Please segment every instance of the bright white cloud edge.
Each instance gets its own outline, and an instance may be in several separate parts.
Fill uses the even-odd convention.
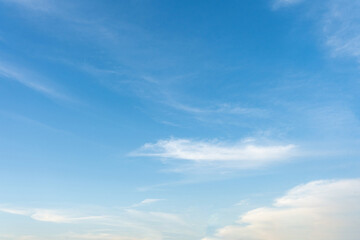
[[[246,213],[238,220],[237,224],[226,226],[217,231],[214,237],[203,238],[203,240],[287,240],[358,240],[360,233],[360,204],[360,179],[316,181],[295,187],[282,197],[277,199],[271,207],[264,207],[253,210]]]

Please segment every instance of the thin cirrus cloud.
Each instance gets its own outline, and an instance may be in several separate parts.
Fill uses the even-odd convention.
[[[225,103],[219,104],[214,108],[202,108],[186,105],[174,100],[175,99],[165,99],[167,100],[166,104],[176,109],[186,112],[194,114],[223,114],[244,115],[261,117],[265,117],[268,113],[267,111],[263,109],[251,108],[247,108],[235,105],[236,104],[231,104]]]
[[[344,180],[325,180],[312,182],[298,186],[292,189],[282,197],[277,199],[271,207],[264,207],[253,210],[246,213],[238,220],[237,224],[226,226],[218,230],[213,237],[202,238],[205,240],[235,240],[239,239],[264,240],[286,240],[290,239],[297,240],[357,240],[360,235],[359,222],[360,224],[360,207],[358,203],[360,202],[360,179],[348,179]]]
[[[73,101],[71,98],[63,94],[51,87],[47,86],[43,83],[38,80],[43,78],[29,71],[0,61],[0,78],[2,78],[10,80],[15,81],[31,89],[47,96],[51,98],[67,101]]]
[[[276,9],[283,7],[289,6],[303,2],[305,0],[275,0],[273,4],[273,8]]]
[[[252,167],[266,164],[286,159],[294,156],[295,145],[291,144],[283,145],[256,145],[251,142],[245,141],[230,144],[217,141],[197,141],[189,139],[169,139],[167,140],[160,140],[155,143],[148,143],[144,145],[136,151],[130,154],[133,156],[156,157],[165,159],[184,160],[193,161],[198,163],[207,162],[235,162],[239,164],[243,167]]]
[[[323,25],[323,29],[326,41],[326,44],[331,48],[333,56],[350,56],[356,58],[360,63],[360,18],[359,14],[360,8],[360,1],[344,0],[341,1],[337,0],[333,0],[328,2],[328,10],[324,16],[324,18],[322,21]]]
[[[177,215],[175,214],[163,212],[147,212],[131,209],[127,209],[126,212],[127,216],[131,218],[136,218],[140,221],[145,222],[152,222],[150,223],[159,222],[165,222],[174,223],[182,225],[187,225],[187,223]]]
[[[351,0],[330,0],[328,1],[310,1],[309,7],[312,9],[324,9],[321,13],[314,11],[317,14],[313,16],[316,22],[315,25],[320,27],[320,35],[322,36],[324,44],[328,47],[333,57],[345,56],[354,58],[360,63],[360,17],[359,13],[360,9],[360,2]],[[274,2],[273,8],[276,9],[287,6],[291,6],[304,1],[305,0],[278,0]]]
[[[161,201],[165,200],[163,199],[145,199],[139,203],[132,205],[132,207],[138,207],[148,205]]]
[[[0,0],[1,1],[10,4],[16,4],[25,8],[30,9],[35,11],[48,12],[52,11],[53,10],[53,6],[50,1],[46,0]]]
[[[45,232],[44,238],[36,236],[36,239],[110,239],[133,240],[137,239],[146,240],[163,240],[165,233],[176,237],[173,239],[199,239],[201,236],[198,230],[182,218],[186,215],[156,211],[142,211],[128,208],[120,210],[118,209],[110,209],[102,208],[102,214],[98,215],[92,215],[76,212],[72,210],[25,208],[14,208],[5,206],[0,206],[0,213],[12,214],[27,217],[38,222],[37,226],[41,228],[46,224],[54,224],[52,229],[56,229],[59,224],[67,224],[69,229],[73,229],[73,233],[65,232],[59,232],[59,236],[51,233],[51,237],[47,237]],[[6,239],[21,239],[21,236],[6,237]],[[87,211],[98,211],[100,208],[88,209]],[[152,198],[144,202],[154,202]],[[111,213],[112,214],[104,214],[104,212]],[[80,223],[82,228],[78,229]]]

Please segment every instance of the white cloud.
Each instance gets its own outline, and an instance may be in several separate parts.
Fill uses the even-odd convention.
[[[147,205],[161,201],[165,200],[163,199],[146,199],[144,200],[139,203],[133,205],[133,207],[137,207]]]
[[[217,141],[198,141],[186,139],[171,139],[167,140],[160,140],[155,143],[147,143],[137,151],[130,155],[136,156],[157,157],[171,159],[178,159],[199,162],[235,162],[239,164],[243,167],[250,167],[257,166],[285,159],[293,156],[294,152],[295,146],[291,144],[285,145],[256,145],[248,141],[230,144]]]
[[[0,212],[24,216],[31,218],[39,223],[33,226],[44,227],[41,222],[54,223],[66,223],[70,232],[65,232],[50,236],[42,235],[34,235],[35,239],[69,239],[73,240],[80,239],[91,239],[126,240],[158,240],[167,239],[167,235],[172,237],[168,239],[200,239],[201,236],[198,229],[183,219],[184,215],[173,213],[154,211],[143,211],[132,209],[122,209],[119,213],[119,209],[109,209],[99,208],[87,209],[86,212],[92,211],[101,212],[101,214],[86,214],[71,210],[23,208],[13,208],[5,206],[0,206]],[[142,202],[148,203],[156,201],[154,199],[147,199]],[[15,238],[9,237],[6,239],[21,239],[20,236],[12,236]],[[57,229],[55,224],[51,229]],[[77,226],[81,223],[81,229]],[[12,233],[8,233],[10,237]],[[111,214],[104,214],[106,212]]]
[[[105,217],[101,216],[95,216],[77,217],[67,216],[52,210],[37,210],[30,216],[35,220],[48,222],[61,223],[71,223],[89,220],[103,219]]]
[[[164,200],[162,199],[147,199],[143,200],[140,204],[144,205],[142,204],[148,204],[160,201]]]
[[[218,230],[214,238],[204,238],[203,240],[284,240],[292,239],[297,240],[358,240],[360,233],[360,204],[360,179],[350,179],[352,180],[317,181],[296,187],[291,190],[284,196],[276,200],[272,207],[265,207],[256,209],[248,212],[241,217],[236,225],[227,226]]]
[[[4,208],[0,208],[0,212],[8,213],[18,215],[29,215],[31,214],[31,210],[20,209]]]
[[[27,209],[5,208],[0,208],[0,212],[2,212],[11,214],[27,216],[35,220],[40,221],[46,222],[61,223],[74,223],[83,221],[100,219],[104,219],[104,216],[75,216],[63,213],[62,211],[49,209]]]

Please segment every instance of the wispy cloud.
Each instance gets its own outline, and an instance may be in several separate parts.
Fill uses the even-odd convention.
[[[57,224],[64,223],[68,224],[69,228],[75,230],[69,234],[69,232],[58,235],[53,235],[49,238],[40,236],[36,236],[36,239],[90,239],[145,240],[160,240],[166,238],[163,236],[176,236],[170,239],[199,238],[199,232],[196,228],[183,219],[186,215],[159,211],[143,211],[130,208],[114,209],[102,208],[98,207],[79,210],[67,209],[24,208],[12,207],[2,205],[0,208],[0,213],[4,213],[18,215],[28,217],[38,222],[40,227],[41,222]],[[160,199],[145,199],[141,204],[149,204],[162,200]],[[20,236],[14,236],[14,239],[20,239]],[[82,229],[76,228],[81,223]],[[97,212],[97,214],[87,214],[90,212]]]
[[[104,219],[104,216],[74,216],[71,214],[67,214],[59,210],[47,209],[25,209],[7,208],[3,207],[5,208],[0,208],[0,212],[8,213],[18,215],[27,216],[35,220],[40,221],[46,222],[61,223],[74,223],[84,221],[93,220]]]
[[[186,112],[194,114],[201,114],[205,115],[220,114],[240,115],[258,117],[263,117],[267,115],[269,113],[265,110],[256,108],[248,108],[239,106],[235,104],[222,103],[220,104],[213,104],[216,106],[206,107],[201,108],[199,107],[191,106],[180,103],[176,101],[170,100],[170,102],[168,98],[167,104],[176,109]]]
[[[131,209],[127,209],[126,212],[129,216],[141,219],[141,221],[150,222],[163,222],[163,221],[175,223],[183,225],[186,225],[185,221],[175,214],[163,212],[158,212],[152,211],[148,212]]]
[[[133,205],[132,207],[138,207],[151,204],[161,201],[165,200],[163,199],[146,199],[144,200],[139,203]]]
[[[359,13],[360,9],[360,1],[344,0],[341,1],[337,0],[333,0],[328,2],[328,10],[326,12],[322,21],[323,27],[323,31],[325,35],[326,40],[326,44],[330,47],[334,56],[348,56],[355,57],[360,63],[360,17]]]
[[[77,234],[71,233],[73,234],[67,234],[65,237],[70,240],[81,240],[79,239],[88,240],[130,240],[142,240],[151,239],[149,238],[142,238],[128,237],[115,234],[105,233],[93,233]]]
[[[304,1],[305,0],[275,0],[273,4],[273,8],[276,9],[283,7],[290,6],[296,4],[297,4]]]
[[[10,4],[15,4],[31,10],[45,12],[49,12],[53,10],[54,8],[52,3],[48,0],[0,0],[1,1]]]
[[[76,6],[70,4],[68,8],[72,11],[67,11],[63,4],[47,0],[15,0],[13,3],[29,10],[42,10],[35,13],[55,17],[64,22],[64,26],[59,37],[63,40],[64,36],[70,36],[69,41],[76,43],[78,39],[72,37],[79,35],[84,36],[80,40],[87,38],[91,43],[100,47],[102,51],[107,52],[112,60],[115,64],[107,66],[96,66],[90,63],[84,63],[83,60],[79,61],[70,60],[65,57],[58,56],[56,60],[53,56],[48,56],[51,59],[81,70],[97,78],[100,84],[116,92],[128,94],[128,91],[140,98],[150,100],[154,103],[170,107],[171,111],[176,110],[184,112],[190,115],[197,120],[223,124],[236,122],[238,124],[238,119],[231,121],[223,121],[224,116],[229,118],[241,116],[248,117],[266,117],[268,113],[262,109],[260,109],[222,102],[207,104],[201,106],[183,103],[187,96],[179,96],[179,91],[173,87],[180,82],[192,77],[195,73],[190,73],[161,76],[149,74],[144,65],[149,66],[153,66],[151,62],[144,62],[138,58],[138,51],[137,46],[142,45],[148,51],[141,51],[141,59],[152,58],[160,53],[163,53],[155,58],[164,63],[172,62],[167,60],[171,57],[159,46],[166,46],[170,44],[181,44],[178,42],[165,42],[142,28],[128,23],[118,22],[115,28],[113,24],[108,23],[102,19],[89,20],[81,17]],[[157,52],[153,52],[154,46],[156,46]],[[174,122],[163,119],[162,122]],[[70,32],[67,34],[63,34],[64,30]],[[149,53],[149,56],[143,56],[144,53]],[[126,59],[121,59],[121,56],[127,56]],[[175,122],[172,126],[180,126]],[[9,0],[2,0],[8,2],[13,2]],[[136,48],[133,46],[134,42],[139,44],[135,44]]]
[[[0,61],[0,77],[10,80],[15,81],[29,88],[45,95],[52,98],[56,99],[69,101],[73,101],[72,99],[64,94],[60,93],[58,90],[43,83],[43,77],[40,76],[28,70],[11,65]]]
[[[18,235],[12,234],[0,235],[0,239],[13,240],[60,240],[64,239],[71,240],[161,240],[161,236],[160,238],[156,236],[144,237],[131,237],[125,236],[119,233],[120,234],[112,233],[103,233],[95,232],[79,233],[69,232],[71,233],[61,234],[51,234],[50,236],[28,235]]]
[[[130,154],[133,156],[158,157],[168,159],[176,159],[193,161],[198,162],[237,162],[240,167],[250,167],[259,166],[286,159],[293,156],[295,148],[295,145],[291,144],[281,145],[257,145],[248,141],[243,141],[235,143],[228,143],[217,141],[199,141],[188,139],[173,139],[161,140],[155,143],[148,143],[136,151]]]
[[[316,13],[312,16],[316,23],[314,26],[319,26],[321,35],[322,35],[324,43],[330,49],[332,56],[337,57],[343,56],[353,57],[360,63],[360,17],[359,13],[360,9],[360,2],[351,0],[330,0],[328,1],[309,1],[310,12]],[[275,9],[286,6],[290,6],[305,0],[276,0],[273,5]],[[321,9],[321,11],[313,11],[316,9]]]
[[[274,202],[273,206],[260,208],[245,213],[239,220],[236,225],[230,225],[222,228],[217,231],[214,237],[206,238],[202,240],[223,240],[246,239],[266,240],[270,239],[285,240],[291,239],[300,240],[308,239],[327,240],[357,240],[360,233],[358,226],[360,219],[360,208],[358,203],[360,200],[360,179],[349,179],[351,180],[317,181],[298,186],[289,191],[288,193]]]

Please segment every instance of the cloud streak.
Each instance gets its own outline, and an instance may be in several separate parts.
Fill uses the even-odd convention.
[[[360,8],[360,2],[356,1],[347,0],[341,1],[335,0],[331,0],[329,4],[328,10],[324,16],[323,23],[323,31],[325,35],[326,40],[326,44],[330,47],[334,56],[348,56],[355,57],[360,63],[360,18],[359,14]]]
[[[202,240],[235,240],[239,239],[250,240],[286,240],[290,239],[299,240],[357,240],[360,233],[359,227],[360,219],[360,208],[358,203],[360,200],[360,179],[344,180],[316,181],[295,187],[282,197],[276,200],[272,206],[259,208],[248,212],[241,216],[236,225],[225,226],[217,231],[214,237],[205,238]]]
[[[316,15],[313,16],[317,25],[321,28],[320,30],[324,43],[330,50],[333,57],[354,57],[360,64],[360,18],[359,14],[360,8],[360,2],[351,0],[332,0],[328,1],[317,1],[309,2],[310,10],[312,12],[317,9],[321,9],[321,12],[315,11]],[[293,5],[305,1],[303,0],[276,0],[273,5],[274,9]]]
[[[148,205],[161,201],[165,200],[163,199],[145,199],[139,203],[133,205],[132,207],[138,207],[146,205]]]
[[[157,157],[167,159],[172,159],[185,160],[197,162],[236,162],[240,164],[244,167],[251,167],[261,165],[286,159],[293,156],[295,148],[295,145],[291,144],[283,145],[256,145],[250,142],[242,142],[230,144],[217,141],[197,141],[189,139],[170,139],[166,140],[160,140],[155,143],[148,143],[144,145],[138,150],[130,154],[134,156]]]
[[[2,2],[10,4],[15,4],[19,6],[23,7],[27,9],[35,11],[44,12],[48,13],[53,11],[54,9],[53,3],[47,0],[0,0],[0,2]]]
[[[194,226],[183,219],[184,215],[173,213],[158,211],[142,211],[135,209],[127,208],[119,210],[118,208],[113,209],[99,208],[87,209],[86,212],[97,212],[98,214],[86,214],[84,209],[81,211],[53,209],[33,208],[18,208],[1,205],[0,212],[10,214],[28,217],[38,222],[38,226],[42,227],[41,222],[57,224],[67,224],[68,228],[73,230],[70,235],[69,232],[58,235],[53,235],[49,238],[44,237],[44,239],[102,239],[141,240],[155,239],[157,240],[166,239],[166,236],[176,236],[173,239],[195,238],[200,239],[200,235]],[[150,204],[159,201],[161,199],[145,199],[141,204]],[[14,239],[20,239],[20,236],[14,236]],[[39,236],[36,236],[36,239],[43,239]],[[77,227],[80,223],[82,228]],[[99,215],[99,210],[102,212]]]
[[[69,97],[61,93],[53,88],[47,86],[39,81],[42,77],[36,75],[26,70],[4,63],[0,61],[0,77],[14,81],[15,81],[31,89],[43,94],[47,96],[55,99],[64,100],[68,101],[71,100]]]
[[[46,209],[26,209],[6,208],[0,208],[0,212],[1,212],[18,215],[27,216],[37,221],[47,222],[60,223],[74,223],[91,220],[95,220],[104,219],[104,216],[75,216],[66,214],[58,210]]]
[[[273,8],[276,9],[283,7],[294,5],[300,3],[304,1],[305,0],[276,0],[273,4]]]

